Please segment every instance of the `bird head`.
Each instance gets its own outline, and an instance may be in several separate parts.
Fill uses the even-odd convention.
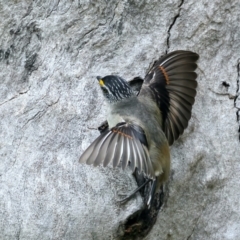
[[[135,96],[132,89],[127,81],[120,77],[115,75],[110,75],[103,77],[104,78],[98,76],[97,78],[100,86],[102,90],[104,96],[107,100],[108,102],[112,103],[124,100],[125,99]]]

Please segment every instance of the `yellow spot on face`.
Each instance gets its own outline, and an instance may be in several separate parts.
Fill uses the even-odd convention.
[[[99,81],[99,83],[101,87],[104,86],[104,82],[101,78]]]

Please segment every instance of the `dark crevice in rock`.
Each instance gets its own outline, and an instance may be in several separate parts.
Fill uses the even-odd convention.
[[[107,21],[103,22],[105,23],[99,23],[96,27],[92,28],[83,34],[75,43],[76,45],[80,45],[77,48],[77,52],[76,59],[79,54],[80,50],[83,49],[84,46],[88,43],[89,43],[89,39],[92,38],[92,37],[100,27],[106,25]]]
[[[184,1],[185,0],[181,0],[181,2],[178,6],[178,12],[175,17],[174,17],[172,22],[169,27],[167,33],[167,45],[166,54],[167,54],[170,48],[170,44],[171,30],[176,22],[176,21],[179,17],[180,16],[181,6],[183,5]]]
[[[188,240],[192,239],[192,237],[197,226],[200,218],[201,218],[202,214],[203,213],[201,213],[196,220],[191,232],[191,233],[187,238],[186,240]]]
[[[120,34],[121,36],[123,29],[123,18],[124,12],[122,12],[118,18],[118,20],[116,21],[114,21],[115,19],[117,8],[119,7],[120,3],[121,2],[117,3],[115,7],[114,8],[113,15],[109,23],[109,27],[110,26],[112,30],[116,29],[119,36]],[[125,6],[126,2],[123,2],[124,9],[126,8]]]
[[[240,59],[238,59],[237,70],[237,84],[236,95],[234,101],[234,107],[237,108],[236,117],[237,117],[237,121],[239,125],[238,131],[239,135],[239,142],[240,140],[240,109],[238,105],[237,104],[237,100],[238,102],[240,101],[239,96],[240,79]]]
[[[109,23],[109,27],[111,25],[114,19],[116,14],[116,10],[118,6],[119,3],[117,3],[114,8],[113,12],[113,16],[111,18]]]
[[[229,100],[230,98],[231,100],[236,98],[236,95],[233,95],[227,92],[223,93],[224,92],[218,92],[214,90],[213,90],[210,88],[208,88],[208,90],[217,95],[224,96],[228,96]]]
[[[28,16],[29,16],[33,9],[33,3],[29,3],[31,4],[29,5],[26,12],[23,16],[21,20],[22,20]]]
[[[57,11],[58,5],[59,7],[60,0],[58,0],[54,5],[47,15],[46,18],[50,17],[53,12],[56,11]]]
[[[155,194],[153,202],[150,209],[149,210],[145,204],[144,208],[136,212],[131,216],[129,217],[124,225],[124,234],[121,239],[128,240],[132,239],[139,240],[145,237],[150,231],[154,225],[156,221],[158,214],[159,211],[163,205],[164,201],[164,193],[163,191],[159,192],[161,193]],[[143,194],[140,191],[141,195]]]
[[[222,87],[223,86],[227,88],[230,87],[230,84],[225,81],[223,81],[222,83]]]
[[[46,110],[45,109],[38,111],[38,112],[31,117],[32,118],[27,119],[26,123],[21,127],[21,129],[25,128],[26,125],[33,120],[41,117],[45,114]]]
[[[28,93],[29,89],[30,91],[30,86],[25,90],[20,92],[16,95],[15,95],[3,102],[0,102],[0,106],[5,104],[15,99],[21,95],[23,95],[27,93]]]
[[[123,227],[124,229],[124,235],[121,239],[127,240],[134,239],[141,239],[148,235],[148,234],[154,225],[157,219],[158,214],[163,204],[166,204],[167,197],[167,193],[168,193],[167,189],[163,190],[163,185],[160,192],[155,194],[153,201],[150,208],[149,209],[145,203],[144,207],[136,212],[131,216],[128,218]],[[143,199],[143,202],[147,203],[147,197],[149,194],[150,189],[151,191],[151,185],[147,184],[144,188],[139,191]],[[135,177],[139,187],[140,186],[146,181],[146,180],[142,174],[138,174],[137,170],[136,172],[135,170],[134,177]]]
[[[27,70],[29,75],[35,70],[37,70],[38,67],[36,66],[35,65],[36,60],[38,55],[37,53],[33,53],[25,62],[24,68]]]
[[[238,132],[239,134],[239,142],[240,140],[240,116],[239,109],[236,114],[237,116],[237,120],[239,124]]]
[[[237,91],[236,89],[237,95],[239,93],[239,89],[240,85],[239,87],[240,83],[240,59],[238,59],[237,70],[237,75],[238,73],[237,77],[238,75],[237,80]]]

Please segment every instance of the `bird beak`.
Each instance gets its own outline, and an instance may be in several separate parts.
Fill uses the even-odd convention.
[[[99,82],[99,84],[102,88],[104,85],[104,83],[101,77],[99,76],[96,77]]]

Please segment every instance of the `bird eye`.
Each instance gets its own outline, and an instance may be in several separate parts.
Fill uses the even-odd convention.
[[[102,87],[103,94],[104,93],[108,93],[108,90],[106,88]]]

